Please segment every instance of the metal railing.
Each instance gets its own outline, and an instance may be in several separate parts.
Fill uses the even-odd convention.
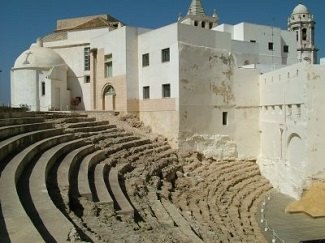
[[[260,212],[261,212],[261,218],[260,222],[264,228],[264,231],[267,232],[271,232],[272,236],[272,243],[286,243],[286,241],[281,238],[280,237],[278,233],[276,233],[275,229],[272,228],[269,222],[266,217],[265,213],[267,205],[267,201],[270,201],[271,199],[271,193],[269,193],[264,199],[262,205]]]

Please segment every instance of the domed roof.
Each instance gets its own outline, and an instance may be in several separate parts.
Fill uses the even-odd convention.
[[[21,68],[49,68],[54,66],[63,65],[65,64],[65,61],[61,58],[62,57],[53,50],[49,48],[43,47],[42,44],[38,43],[36,44],[32,44],[30,48],[22,53],[16,60],[14,65],[14,69]]]
[[[298,4],[294,9],[292,14],[310,14],[310,13],[306,6],[302,4]]]

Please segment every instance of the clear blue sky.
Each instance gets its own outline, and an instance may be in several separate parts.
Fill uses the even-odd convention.
[[[37,37],[41,37],[52,32],[55,28],[57,19],[83,16],[99,14],[109,14],[117,18],[128,25],[151,28],[155,28],[176,22],[179,13],[185,15],[190,4],[191,0],[5,0],[1,2],[0,11],[0,71],[0,104],[8,104],[10,97],[10,70],[14,63],[15,59],[35,41]],[[287,23],[287,19],[296,5],[301,2],[306,5],[314,15],[317,23],[316,28],[316,45],[320,49],[318,57],[325,57],[325,28],[320,26],[325,26],[325,0],[268,0],[202,0],[203,5],[207,14],[212,15],[214,9],[216,9],[220,19],[220,23],[224,23],[235,24],[241,22],[248,22],[269,25],[273,25],[286,29]]]

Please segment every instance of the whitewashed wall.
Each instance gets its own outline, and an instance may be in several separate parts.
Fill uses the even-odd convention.
[[[122,27],[122,28],[112,31],[98,37],[92,39],[91,44],[91,48],[104,49],[104,55],[112,54],[113,70],[113,75],[116,76],[122,75],[126,75],[126,69],[127,65],[126,56],[126,28],[128,27]]]
[[[307,187],[312,178],[325,178],[324,148],[325,140],[325,130],[322,125],[325,113],[323,107],[324,101],[324,95],[321,93],[325,86],[325,71],[324,66],[319,65],[297,64],[262,75],[260,79],[261,105],[260,127],[261,131],[261,148],[259,160],[259,164],[263,175],[270,180],[274,187],[279,189],[282,192],[296,198],[300,197],[303,189]]]
[[[177,142],[179,122],[178,105],[179,90],[178,86],[179,78],[178,32],[178,24],[174,24],[144,33],[139,35],[138,40],[138,52],[139,88],[138,86],[140,103],[140,118],[145,124],[150,125],[154,133],[162,134],[169,138],[173,146],[177,147]],[[171,96],[167,98],[162,97],[162,84],[170,84],[170,90]],[[170,48],[170,62],[162,62],[162,50],[167,48]],[[142,55],[148,53],[149,53],[150,62],[148,66],[142,68]],[[150,86],[150,99],[143,99],[143,86]]]
[[[246,23],[241,23],[233,26],[229,25],[221,25],[214,28],[214,30],[219,31],[227,32],[231,34],[233,40],[243,41],[248,42],[254,41],[257,43],[259,51],[258,50],[259,58],[258,63],[263,64],[292,64],[297,63],[297,54],[296,50],[297,48],[297,44],[295,38],[295,33],[287,31],[274,27],[261,25]],[[289,53],[284,53],[283,48],[284,44],[289,46]],[[273,50],[269,50],[268,43],[273,41],[274,45]]]
[[[11,105],[16,106],[23,105],[27,105],[31,106],[31,110],[34,111],[39,110],[39,91],[38,87],[39,83],[37,70],[27,69],[21,69],[19,70],[15,70],[12,72],[11,85]]]
[[[90,75],[90,71],[84,71],[84,48],[89,47],[92,39],[110,32],[107,28],[99,28],[101,29],[86,30],[72,31],[68,32],[66,40],[55,41],[51,42],[44,42],[44,46],[51,48],[57,52],[64,60],[69,67],[70,68],[69,73],[68,81],[71,92],[71,98],[80,97],[82,98],[82,102],[75,109],[82,110],[91,110],[91,105],[90,84],[85,82],[85,78]],[[69,103],[70,106],[70,100]]]
[[[325,118],[325,108],[324,110],[325,98],[324,92],[325,88],[325,65],[306,65],[305,68],[306,75],[305,76],[306,81],[305,85],[307,89],[307,104],[305,109],[308,116],[308,120],[307,129],[308,133],[306,145],[307,151],[307,160],[305,172],[305,176],[307,184],[312,180],[325,180],[325,128],[324,124]]]
[[[171,87],[171,98],[177,98],[179,93],[178,89],[179,67],[177,33],[178,24],[173,24],[139,35],[138,50],[138,61],[139,77],[139,88],[140,100],[143,96],[143,86],[150,86],[150,93],[151,99],[162,99],[162,84],[170,83]],[[161,51],[166,48],[170,48],[170,61],[162,63]],[[142,67],[142,55],[148,53],[149,53],[150,63],[148,67]]]

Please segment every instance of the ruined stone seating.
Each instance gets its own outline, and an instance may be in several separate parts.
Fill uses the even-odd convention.
[[[42,117],[37,117],[33,116],[35,117],[28,117],[14,118],[10,118],[0,119],[0,127],[4,126],[8,126],[19,125],[28,124],[44,122],[45,119]]]
[[[158,200],[156,192],[152,191],[149,191],[148,193],[148,197],[150,204],[150,206],[158,220],[160,224],[169,226],[173,226],[174,224],[174,222],[170,215],[169,215],[159,199]]]
[[[119,208],[118,213],[124,215],[129,215],[133,217],[134,217],[134,209],[133,207],[124,194],[121,187],[119,177],[119,168],[115,167],[112,167],[109,172],[109,183],[110,189],[112,192],[114,196],[114,198]]]
[[[95,152],[95,148],[93,144],[88,144],[72,151],[65,156],[58,166],[57,173],[57,183],[60,190],[61,197],[62,201],[69,201],[69,194],[77,194],[76,190],[77,186],[77,182],[76,178],[77,178],[81,160],[89,154]]]
[[[88,126],[72,128],[68,128],[67,127],[66,132],[76,133],[79,133],[84,132],[82,133],[96,132],[103,131],[112,128],[112,125],[105,124],[105,125]]]
[[[195,234],[191,228],[190,224],[184,218],[177,209],[174,204],[173,204],[168,200],[162,199],[162,204],[166,210],[173,219],[176,224],[181,230],[184,234],[192,240],[192,242],[202,243],[203,241]]]
[[[40,115],[47,119],[66,119],[77,118],[77,119],[81,118],[85,118],[89,117],[85,114],[81,114],[74,112],[35,112],[36,115]]]
[[[173,194],[173,201],[180,203],[183,215],[188,218],[189,214],[203,225],[212,229],[217,234],[213,235],[207,232],[201,231],[202,238],[211,241],[246,242],[263,241],[259,228],[255,221],[255,215],[258,203],[264,196],[271,187],[269,183],[261,177],[258,167],[255,163],[236,161],[238,162],[227,162],[207,164],[196,164],[193,170],[190,169],[191,165],[188,166],[189,181],[192,181],[192,186],[188,188],[190,192]],[[201,193],[201,198],[194,195],[199,192]]]
[[[12,111],[4,112],[0,112],[0,119],[13,119],[18,118],[31,117],[35,117],[37,113],[33,112],[27,112],[14,110]]]
[[[31,124],[23,124],[19,125],[7,126],[0,127],[0,141],[13,136],[20,134],[38,130],[53,128],[53,124],[51,123],[35,123]]]
[[[50,196],[48,190],[54,188],[48,188],[47,181],[51,181],[49,175],[52,168],[58,161],[61,156],[75,149],[85,145],[85,141],[82,139],[76,139],[67,142],[61,143],[49,149],[41,155],[34,166],[29,179],[29,184],[31,199],[34,205],[34,209],[28,209],[30,215],[35,225],[43,224],[45,229],[41,231],[45,239],[47,235],[54,238],[58,242],[65,242],[70,233],[75,229],[73,224],[69,221],[55,205]]]
[[[50,120],[59,118],[62,119],[70,116],[69,114],[59,115],[43,115],[36,113],[22,112],[20,113],[1,113],[0,128],[1,139],[0,146],[0,157],[2,173],[0,180],[1,221],[3,222],[0,232],[0,239],[5,241],[20,242],[41,242],[53,240],[53,236],[46,229],[44,224],[51,224],[53,229],[61,223],[54,223],[55,219],[61,215],[61,220],[71,225],[69,221],[59,213],[48,194],[45,185],[47,174],[53,163],[54,159],[62,155],[62,151],[66,152],[74,148],[63,143],[72,139],[73,135],[69,134],[63,135],[63,129],[57,129],[52,122],[44,122],[44,116]],[[37,163],[32,171],[32,176],[30,182],[32,187],[28,187],[25,178],[28,173],[29,167],[35,157],[42,152],[44,157],[40,159],[43,163]],[[52,156],[44,156],[51,154],[51,146],[57,146],[62,148]],[[59,233],[61,237],[59,242],[67,240],[67,236],[54,230],[54,234]],[[78,119],[80,116],[74,114],[73,119]],[[78,141],[84,143],[83,138]],[[50,214],[54,209],[55,213]],[[43,175],[39,171],[44,171]],[[68,224],[62,223],[62,226]]]
[[[60,134],[63,132],[63,129],[59,129],[54,128],[50,129],[40,130],[21,134],[8,138],[0,142],[0,160],[3,164],[3,160],[9,156],[19,152],[20,151],[25,148],[29,145],[47,137]]]
[[[78,122],[70,123],[66,124],[66,128],[76,128],[93,127],[105,125],[107,125],[110,123],[107,121],[87,121],[83,122]]]
[[[78,181],[77,186],[77,190],[79,194],[80,195],[87,198],[87,199],[92,201],[95,199],[91,189],[91,184],[93,183],[89,181],[89,172],[91,169],[91,167],[93,167],[101,161],[105,159],[106,157],[106,151],[102,150],[98,150],[84,157],[80,164],[80,167],[78,171],[78,177],[77,175]]]
[[[110,167],[108,164],[102,163],[100,163],[96,165],[94,175],[94,182],[97,196],[98,200],[101,204],[107,204],[113,206],[114,203],[112,198],[110,194],[107,186]]]
[[[34,226],[30,218],[27,214],[20,200],[24,199],[28,201],[30,197],[28,191],[20,190],[17,186],[21,177],[23,177],[26,169],[37,154],[55,145],[66,141],[72,138],[72,135],[60,135],[44,139],[29,146],[14,157],[9,162],[2,172],[2,175],[0,179],[0,197],[3,217],[5,222],[7,232],[12,242],[40,242],[42,238],[38,230]],[[27,203],[26,201],[25,207],[30,207],[31,202]],[[21,229],[21,225],[24,225],[23,230]]]
[[[136,137],[130,136],[123,137],[123,136],[114,142],[115,146],[103,150],[95,151],[94,153],[90,154],[83,159],[80,165],[78,176],[78,191],[80,195],[85,197],[90,200],[94,201],[96,198],[93,181],[94,177],[94,169],[96,165],[102,161],[107,157],[111,156],[125,149],[130,149],[128,148],[139,146],[148,143],[148,139],[142,140],[138,140],[140,139]],[[110,144],[106,145],[107,146]]]
[[[88,122],[92,122],[96,121],[96,118],[93,118],[85,116],[75,116],[73,117],[64,117],[59,120],[58,123],[73,123]]]
[[[17,118],[13,115],[0,119],[0,129],[9,126],[13,127],[20,125],[27,127],[35,123],[52,124],[50,130],[46,125],[36,126],[32,129],[43,128],[39,131],[23,131],[16,135],[10,135],[0,143],[0,157],[5,161],[0,182],[0,199],[2,218],[5,223],[0,231],[0,241],[37,242],[51,241],[64,242],[75,229],[80,230],[83,225],[82,221],[87,215],[72,216],[81,212],[79,206],[92,215],[93,208],[111,213],[114,205],[117,214],[133,217],[138,214],[137,209],[142,209],[141,200],[146,200],[147,213],[142,215],[144,219],[157,227],[178,227],[181,234],[195,242],[202,242],[201,237],[208,242],[262,242],[258,227],[253,216],[256,212],[260,200],[271,187],[266,180],[262,180],[256,164],[243,162],[199,163],[190,165],[181,176],[192,180],[187,192],[182,193],[168,194],[168,187],[174,183],[178,159],[167,143],[161,140],[151,141],[147,139],[141,139],[106,122],[96,122],[94,118],[90,118],[76,114],[56,113],[29,113]],[[144,182],[155,186],[155,190],[147,195],[141,194],[143,198],[139,200],[135,196],[134,184],[128,182],[129,178],[136,183],[135,176]],[[151,181],[150,177],[157,177],[158,181]],[[13,162],[20,156],[22,162]],[[7,231],[8,239],[2,236]],[[179,211],[175,206],[179,202]],[[172,195],[172,202],[167,199]],[[106,211],[105,206],[111,207]],[[22,220],[18,224],[16,220]],[[158,180],[164,178],[163,182]]]
[[[55,129],[53,122],[44,122],[44,118],[35,117],[35,119],[12,118],[8,115],[4,116],[2,124],[10,124],[10,128],[19,127],[13,124],[21,124],[19,134],[12,133],[2,136],[8,138],[0,142],[0,155],[5,159],[11,154],[19,152],[14,158],[8,160],[8,164],[3,171],[5,175],[0,181],[1,196],[2,214],[7,228],[0,231],[2,235],[8,234],[8,239],[15,241],[40,242],[54,240],[60,242],[65,241],[75,227],[57,207],[59,203],[70,196],[72,184],[77,180],[74,176],[79,168],[78,160],[90,158],[87,170],[97,163],[106,158],[106,154],[122,153],[133,146],[142,146],[148,143],[147,139],[141,140],[117,129],[115,125],[110,125],[106,122],[96,122],[83,116],[74,115],[71,119],[65,114],[44,114],[45,119],[61,124],[68,124],[66,130],[72,129],[76,132],[85,132],[77,141],[73,135],[68,133],[63,135],[64,129]],[[94,173],[102,176],[95,176],[97,194],[101,202],[112,202],[105,183],[109,174],[107,165],[97,165]],[[96,141],[94,137],[99,134],[113,139],[113,143],[117,142],[117,146],[108,149],[96,151],[94,145],[87,145],[87,142]],[[56,183],[62,197],[53,202],[46,185],[48,180]],[[56,173],[57,178],[49,178],[53,165],[58,166]],[[31,168],[30,165],[38,155],[42,154]],[[19,230],[20,223],[24,223],[24,230]],[[38,129],[39,131],[28,131],[28,127],[32,130]],[[104,185],[103,189],[99,189],[99,185]],[[9,128],[2,126],[3,131]],[[31,170],[29,177],[28,175],[27,170]],[[96,153],[100,155],[96,159]],[[11,193],[17,190],[19,193]],[[1,236],[2,240],[7,238]]]

